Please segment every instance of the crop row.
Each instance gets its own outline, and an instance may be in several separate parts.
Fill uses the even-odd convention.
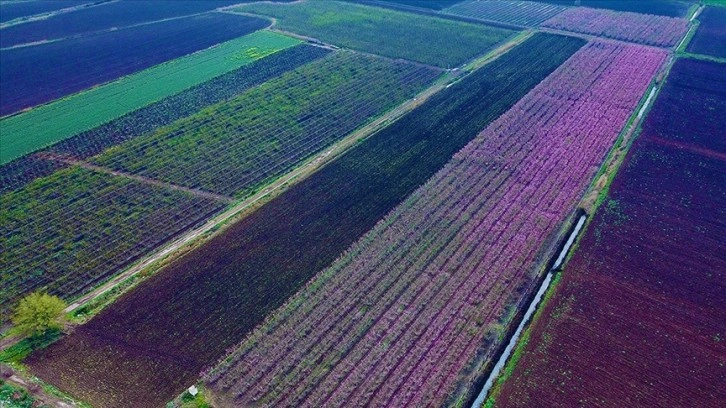
[[[247,34],[267,26],[266,20],[220,13],[207,13],[188,17],[104,32],[95,35],[78,37],[32,46],[4,50],[0,56],[0,63],[4,69],[0,73],[0,86],[3,90],[3,97],[0,103],[0,117],[12,114],[29,107],[36,106],[121,77]]]
[[[0,138],[3,148],[0,154],[0,165],[4,163],[102,125],[129,113],[249,64],[281,50],[300,44],[299,40],[269,31],[259,31],[165,63],[157,65],[113,82],[90,89],[16,115],[0,120],[1,131]],[[263,71],[259,76],[264,76],[264,63],[257,68]]]
[[[726,135],[726,64],[682,59],[677,61],[644,124],[642,133],[634,143],[603,204],[596,214],[571,261],[567,264],[556,292],[532,326],[531,336],[509,378],[495,396],[497,407],[552,406],[621,406],[624,400],[633,406],[681,406],[718,407],[726,400],[726,343],[722,340],[726,329],[726,254],[724,247],[726,222],[726,146],[713,141]]]
[[[56,171],[52,176],[38,179],[21,189],[0,195],[0,248],[0,276],[2,283],[0,299],[0,320],[7,317],[7,310],[21,296],[37,289],[42,289],[67,299],[78,296],[175,235],[196,224],[224,206],[218,202],[163,188],[153,187],[123,178],[100,174],[76,167]]]
[[[542,26],[557,29],[648,45],[663,47],[672,47],[678,44],[689,28],[689,23],[687,19],[624,12],[617,12],[579,7],[566,10],[543,23]]]
[[[230,399],[231,404],[277,406],[398,406],[443,405],[462,381],[472,381],[462,374],[504,315],[508,305],[517,302],[538,269],[538,253],[554,243],[546,241],[571,212],[664,59],[666,53],[594,42],[580,51],[455,156],[450,163],[350,249],[337,262],[247,339],[236,353],[206,379],[213,390]]]
[[[440,169],[485,127],[508,109],[585,43],[579,39],[539,33],[495,60],[433,96],[414,110],[372,136],[211,240],[205,245],[154,276],[59,342],[39,353],[33,363],[33,371],[56,386],[76,392],[95,405],[113,405],[123,398],[124,403],[140,407],[160,405],[197,379],[200,371],[224,355],[227,348],[236,345],[271,312],[282,304],[314,275],[328,266],[347,248],[373,227],[379,220]],[[119,390],[118,394],[109,397],[108,390]]]
[[[526,26],[537,26],[541,23],[551,18],[567,8],[550,4],[527,1],[478,0],[470,0],[455,5],[445,10],[446,13],[486,20]]]
[[[311,37],[331,44],[392,58],[402,58],[444,68],[459,66],[469,60],[490,50],[514,33],[508,30],[481,25],[448,20],[441,18],[355,4],[351,2],[314,1],[288,4],[259,3],[240,6],[237,10],[242,12],[274,17],[278,28]]]
[[[138,138],[111,150],[94,160],[98,164],[124,171],[222,194],[241,196],[247,195],[263,182],[282,174],[306,158],[338,140],[370,120],[413,96],[440,74],[440,70],[349,52],[340,52],[286,73],[221,104],[151,134]]]

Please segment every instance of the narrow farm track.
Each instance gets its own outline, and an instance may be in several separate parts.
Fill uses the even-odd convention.
[[[91,171],[122,177],[143,183],[155,186],[168,188],[174,190],[186,192],[199,197],[216,200],[223,203],[230,204],[236,201],[234,198],[201,190],[186,187],[151,178],[115,170],[100,166],[67,156],[51,152],[42,152],[36,154],[41,158],[56,161],[70,165],[75,165]]]
[[[37,401],[45,406],[49,406],[57,408],[75,408],[76,405],[60,399],[57,397],[49,394],[41,389],[34,391],[29,390],[35,387],[40,388],[38,385],[28,380],[17,374],[16,374],[4,380],[19,387],[28,391]],[[7,408],[12,408],[12,405],[8,405]],[[4,405],[0,405],[4,408],[7,407]]]
[[[638,43],[625,41],[620,39],[599,37],[594,35],[584,33],[572,32],[554,28],[544,27],[537,27],[534,31],[538,32],[554,34],[580,38],[589,41],[609,42],[617,44],[628,45],[633,45]],[[656,46],[643,44],[638,44],[639,46],[653,49],[658,50],[662,50],[665,48]]]
[[[272,23],[268,30],[274,32],[311,43],[331,50],[337,50],[343,48],[326,42],[316,38],[285,30],[276,27],[279,19],[259,14],[247,13],[223,9],[221,11],[229,14],[268,19],[272,20]],[[367,55],[391,61],[404,61],[419,67],[434,69],[440,69],[440,67],[435,66],[408,59],[387,57],[359,50],[350,50],[363,55]]]

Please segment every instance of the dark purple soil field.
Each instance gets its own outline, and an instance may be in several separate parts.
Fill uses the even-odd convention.
[[[688,46],[687,51],[692,53],[703,54],[717,57],[726,58],[726,7],[718,7],[713,6],[706,7],[698,17],[700,24],[694,36]]]
[[[226,5],[238,3],[234,0],[177,0],[173,1],[163,0],[145,0],[143,1],[122,1],[106,3],[98,6],[83,8],[72,12],[60,14],[47,19],[16,25],[3,29],[0,44],[1,48],[11,47],[16,45],[63,38],[115,28],[120,28],[165,19],[201,13]]]
[[[0,55],[0,87],[3,91],[0,101],[0,117],[74,93],[92,86],[101,84],[155,65],[249,33],[268,26],[270,21],[261,19],[221,13],[210,13],[202,15],[134,27],[35,46],[17,48],[4,51]]]
[[[724,144],[726,108],[726,64],[681,59],[676,64],[621,172],[614,181],[609,195],[589,227],[573,259],[565,268],[560,286],[533,326],[531,336],[513,373],[495,397],[497,407],[552,406],[663,406],[718,407],[726,400],[726,253],[724,246],[726,230],[726,151]]]

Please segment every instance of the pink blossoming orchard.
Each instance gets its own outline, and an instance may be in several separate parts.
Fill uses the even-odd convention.
[[[625,12],[618,12],[585,8],[568,9],[541,24],[544,27],[557,29],[636,43],[661,47],[672,47],[678,44],[690,26],[686,19]]]

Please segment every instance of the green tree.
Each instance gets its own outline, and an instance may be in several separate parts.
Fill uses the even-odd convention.
[[[42,334],[52,329],[60,329],[65,321],[64,310],[67,304],[59,297],[39,292],[34,292],[21,299],[16,308],[12,317],[13,324],[24,334],[33,336]]]

